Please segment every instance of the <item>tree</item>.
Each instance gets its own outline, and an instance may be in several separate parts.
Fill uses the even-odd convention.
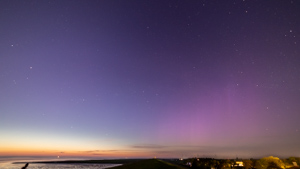
[[[284,163],[277,157],[269,156],[270,157],[265,157],[257,161],[255,167],[258,169],[270,169],[268,168],[272,167],[270,168],[275,167],[275,165],[279,168],[284,168],[282,169],[286,168],[284,167]]]
[[[269,162],[267,169],[281,169],[274,161],[270,161],[272,162]]]
[[[219,163],[217,165],[217,169],[231,169],[232,162],[229,160],[219,160]]]
[[[243,162],[245,169],[249,169],[253,168],[253,162],[250,160],[243,160]]]
[[[212,168],[216,168],[218,164],[217,161],[218,160],[212,159],[209,161],[209,166]]]
[[[195,158],[192,163],[192,168],[198,168],[198,162],[196,158]]]

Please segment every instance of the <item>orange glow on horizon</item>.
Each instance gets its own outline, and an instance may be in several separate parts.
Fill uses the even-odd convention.
[[[11,148],[6,148],[0,147],[0,156],[52,156],[56,157],[59,156],[61,157],[66,156],[70,157],[74,156],[74,157],[78,156],[83,157],[97,157],[102,158],[100,157],[107,158],[132,158],[136,157],[145,158],[153,157],[153,153],[149,152],[142,151],[122,150],[105,150],[85,151],[78,151],[74,150],[70,151],[71,150],[65,151],[61,150],[57,150],[43,149],[45,150],[30,148],[15,148],[9,147]]]

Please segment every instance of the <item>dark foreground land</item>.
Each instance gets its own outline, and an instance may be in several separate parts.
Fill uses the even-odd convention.
[[[173,164],[160,160],[156,159],[149,159],[147,160],[143,160],[132,163],[128,163],[121,166],[111,168],[114,169],[183,169],[183,167]]]
[[[164,161],[156,159],[118,159],[114,160],[79,160],[59,161],[49,161],[31,162],[28,163],[35,163],[54,164],[124,164],[121,166],[111,168],[114,169],[184,169],[184,167],[174,164]],[[18,163],[26,163],[24,162],[15,162]]]
[[[174,164],[164,161],[156,159],[119,159],[115,160],[79,160],[59,161],[51,161],[31,162],[28,163],[35,163],[54,164],[52,163],[59,164],[124,164],[121,166],[111,168],[114,169],[184,169],[184,167]],[[18,163],[26,163],[24,162],[15,162]]]

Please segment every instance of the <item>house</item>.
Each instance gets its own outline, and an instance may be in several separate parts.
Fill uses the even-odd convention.
[[[298,167],[297,162],[292,162],[293,164],[293,166],[297,167],[297,165]]]
[[[240,167],[244,166],[243,162],[241,161],[236,161],[234,166],[239,166]]]

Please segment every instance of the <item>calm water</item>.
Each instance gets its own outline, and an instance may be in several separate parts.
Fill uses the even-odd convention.
[[[0,168],[3,169],[20,169],[26,164],[12,164],[15,162],[22,162],[41,161],[49,161],[68,160],[88,160],[85,158],[64,158],[60,159],[49,157],[0,157]],[[121,165],[119,164],[28,164],[30,165],[26,168],[29,169],[69,169],[73,168],[78,169],[103,169],[112,167]]]

